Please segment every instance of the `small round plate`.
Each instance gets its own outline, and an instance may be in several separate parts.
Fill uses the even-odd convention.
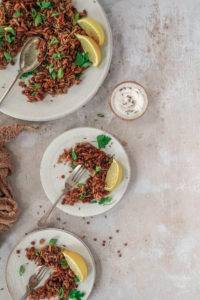
[[[103,59],[101,64],[98,68],[92,67],[88,68],[82,77],[82,81],[81,83],[70,88],[67,94],[62,94],[54,97],[47,95],[43,101],[31,103],[27,102],[27,98],[22,93],[22,91],[17,82],[10,93],[0,106],[0,112],[13,117],[16,118],[29,121],[47,121],[61,118],[77,110],[93,98],[103,83],[108,73],[111,63],[113,43],[111,29],[106,15],[98,0],[74,0],[73,4],[79,11],[86,10],[89,16],[99,21],[104,27],[106,34],[106,43],[102,50]],[[4,70],[0,70],[0,98],[16,76],[18,70],[18,66],[19,54],[15,66],[9,66]]]
[[[94,260],[92,255],[89,249],[82,240],[73,234],[59,229],[47,229],[36,231],[31,233],[25,237],[24,237],[22,241],[18,243],[9,256],[7,263],[6,270],[6,281],[9,293],[13,300],[20,300],[25,293],[27,283],[31,275],[35,273],[37,267],[34,263],[28,260],[25,255],[25,249],[31,246],[31,242],[34,241],[36,242],[35,247],[42,247],[39,243],[40,239],[45,239],[46,245],[50,239],[54,238],[58,239],[58,245],[66,245],[66,247],[81,254],[84,258],[88,266],[89,274],[87,278],[84,282],[80,283],[78,287],[79,290],[85,292],[84,300],[88,299],[93,287],[95,281],[96,271]],[[21,265],[25,265],[25,272],[21,277],[19,274],[19,269]],[[16,250],[20,250],[20,254],[17,254]],[[55,296],[52,300],[56,300]]]
[[[94,128],[75,128],[64,133],[55,139],[48,147],[43,156],[40,171],[41,181],[45,192],[47,196],[52,203],[55,203],[56,199],[61,195],[66,179],[62,179],[62,175],[68,174],[71,169],[69,165],[65,164],[58,164],[58,158],[65,148],[69,149],[79,142],[89,142],[95,146],[97,146],[96,141],[96,136],[103,134],[110,136],[112,139],[108,146],[103,150],[110,155],[114,155],[117,160],[120,161],[124,168],[124,178],[121,184],[111,193],[112,201],[106,205],[100,205],[96,203],[78,203],[73,206],[58,204],[58,208],[71,215],[82,217],[85,217],[97,215],[104,213],[117,204],[123,196],[128,186],[131,172],[130,169],[130,165],[128,157],[123,147],[115,137],[104,131]]]

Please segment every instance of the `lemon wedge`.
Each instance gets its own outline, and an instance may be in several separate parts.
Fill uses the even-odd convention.
[[[88,270],[87,265],[84,259],[79,253],[72,251],[69,250],[65,248],[63,248],[62,252],[69,266],[74,273],[79,279],[82,282],[87,278],[88,274]]]
[[[85,17],[78,20],[78,25],[86,32],[88,36],[92,38],[102,47],[105,42],[105,33],[103,28],[101,24],[94,19],[93,19],[89,17]]]
[[[117,160],[113,159],[113,161],[107,173],[106,179],[105,182],[105,190],[112,192],[110,191],[112,191],[122,182],[124,174],[122,165]]]
[[[90,37],[84,35],[76,34],[77,39],[79,40],[81,44],[83,49],[88,54],[90,61],[94,64],[92,65],[98,67],[101,62],[102,58],[101,50],[98,44]]]

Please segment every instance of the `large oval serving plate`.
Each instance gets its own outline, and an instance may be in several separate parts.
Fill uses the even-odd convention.
[[[39,242],[41,239],[45,239],[45,244],[47,244],[50,239],[54,238],[58,239],[58,245],[66,245],[67,248],[71,250],[79,253],[83,256],[86,261],[88,268],[88,276],[86,280],[78,285],[79,290],[85,293],[85,295],[82,300],[87,300],[93,288],[96,274],[96,270],[94,260],[92,255],[89,249],[83,241],[73,234],[69,232],[58,229],[48,228],[50,229],[46,229],[33,232],[24,237],[22,241],[18,243],[11,253],[8,258],[6,269],[6,281],[9,292],[13,300],[17,300],[21,299],[25,292],[27,283],[31,275],[35,273],[37,266],[26,258],[25,251],[26,248],[31,246],[31,242],[34,241],[35,243],[35,247],[41,247]],[[19,274],[19,269],[21,265],[25,265],[25,272],[22,277]],[[57,300],[58,298],[53,297],[52,300]],[[17,253],[17,250],[20,250],[20,253]]]
[[[104,11],[97,0],[74,0],[73,3],[76,8],[80,11],[84,9],[88,12],[88,16],[92,17],[99,21],[104,27],[106,34],[106,44],[103,48],[103,60],[99,68],[91,67],[86,71],[82,77],[82,82],[78,85],[71,87],[67,94],[59,95],[55,97],[48,95],[43,101],[34,103],[29,103],[24,95],[22,95],[22,91],[17,82],[9,95],[0,106],[0,111],[5,114],[20,119],[30,121],[47,121],[61,118],[75,111],[93,98],[105,79],[108,73],[112,56],[112,35],[109,23]],[[16,76],[18,68],[18,59],[14,66],[10,66],[5,70],[0,70],[0,97]]]
[[[52,203],[55,203],[56,199],[60,196],[64,187],[65,180],[62,175],[70,174],[71,167],[67,164],[58,164],[58,158],[65,148],[69,149],[79,142],[89,142],[95,146],[97,146],[95,141],[97,136],[104,134],[110,136],[112,139],[110,143],[104,151],[111,156],[114,155],[117,160],[120,161],[124,169],[124,177],[122,183],[108,196],[112,196],[112,201],[108,204],[104,205],[100,205],[97,203],[78,203],[73,206],[60,204],[57,207],[66,213],[74,216],[83,217],[95,216],[106,212],[116,205],[122,198],[127,189],[131,174],[129,160],[125,150],[116,138],[104,131],[94,128],[74,128],[62,134],[51,143],[45,152],[42,159],[40,173],[42,185],[47,196]]]

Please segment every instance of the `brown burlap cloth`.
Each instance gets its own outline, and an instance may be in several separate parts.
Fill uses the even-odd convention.
[[[17,219],[18,213],[19,212],[17,203],[16,202],[11,188],[8,182],[8,176],[12,174],[13,170],[13,167],[10,154],[4,145],[9,142],[24,130],[30,130],[34,129],[25,125],[13,124],[15,125],[4,126],[0,126],[0,233],[6,231],[14,224]]]

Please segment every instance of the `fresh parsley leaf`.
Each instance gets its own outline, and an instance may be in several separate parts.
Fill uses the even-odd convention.
[[[80,290],[73,289],[75,290],[71,290],[69,294],[69,298],[72,299],[77,300],[81,300],[81,298],[85,296],[85,293],[83,292],[78,291]]]
[[[27,72],[21,75],[20,78],[22,80],[24,80],[33,75],[35,73],[32,71],[28,72]]]
[[[44,16],[42,14],[38,13],[37,14],[34,19],[34,23],[36,27],[37,25],[37,27],[43,24],[44,20]]]
[[[62,286],[59,290],[59,291],[58,295],[60,299],[63,299],[65,294],[64,288]]]
[[[73,15],[72,20],[73,25],[74,27],[77,23],[77,22],[80,18],[80,14],[77,12]]]
[[[37,11],[34,9],[32,9],[31,12],[32,17],[35,18],[37,15]]]
[[[17,18],[20,17],[22,13],[21,14],[20,10],[16,10],[13,16]]]
[[[89,59],[88,53],[84,52],[82,52],[78,51],[76,55],[75,61],[75,65],[79,66],[80,67],[86,68],[90,66],[91,64],[90,60]]]
[[[53,59],[61,59],[65,57],[64,54],[60,53],[54,53],[52,56]]]
[[[76,161],[78,158],[78,156],[75,150],[73,148],[71,151],[71,157],[73,161]]]
[[[52,37],[52,38],[49,43],[51,45],[55,45],[59,43],[59,41],[56,37]]]
[[[60,262],[61,267],[64,269],[66,269],[68,267],[68,263],[67,263],[66,259],[62,259]]]
[[[109,204],[112,200],[112,197],[110,196],[106,197],[104,197],[99,200],[98,203],[100,205],[105,205]]]
[[[101,171],[101,167],[99,166],[95,166],[95,172],[98,173]]]
[[[0,47],[4,46],[3,45],[3,37],[0,36]]]
[[[62,79],[64,75],[64,71],[63,68],[59,68],[58,70],[57,77],[58,79]]]
[[[9,33],[15,36],[16,34],[14,30],[11,26],[7,27],[5,29],[6,34],[7,33]]]
[[[51,246],[55,246],[57,243],[58,239],[51,239],[49,242],[50,247]]]
[[[15,36],[11,35],[10,36],[9,34],[5,36],[6,41],[10,44],[13,43],[13,42],[15,38]]]
[[[32,86],[35,90],[39,90],[41,88],[41,84],[39,83],[33,83]]]
[[[74,170],[77,166],[77,164],[73,162],[72,164],[71,162],[71,168]]]
[[[53,8],[53,3],[49,1],[38,1],[37,4],[38,5],[40,9],[49,9]]]
[[[75,282],[78,283],[80,282],[80,280],[78,276],[75,276]]]
[[[25,265],[21,265],[19,269],[19,275],[21,276],[25,273],[26,269],[25,270]]]
[[[4,36],[4,29],[1,25],[0,28],[0,36]]]
[[[5,51],[4,53],[4,57],[7,62],[13,61],[11,60],[13,59],[11,54],[9,53],[11,52],[7,52]]]
[[[97,137],[97,141],[98,147],[99,149],[104,148],[108,145],[107,144],[111,141],[111,137],[104,135],[100,135],[98,136]]]
[[[52,12],[52,17],[56,17],[60,15],[60,13],[58,12],[54,12],[53,14]]]

